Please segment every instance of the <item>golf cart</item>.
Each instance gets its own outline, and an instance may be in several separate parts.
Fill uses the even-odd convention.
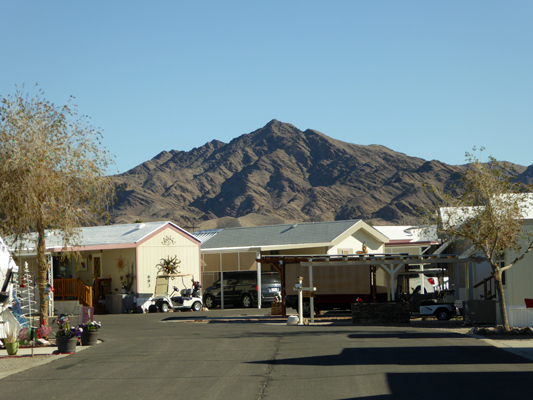
[[[160,275],[156,277],[156,286],[154,295],[151,299],[155,305],[161,312],[166,313],[171,309],[176,310],[187,310],[200,311],[202,308],[202,299],[200,291],[201,286],[198,282],[194,280],[194,276],[190,274],[183,275],[179,274],[173,274],[171,275]],[[176,285],[180,283],[185,287],[185,278],[191,279],[193,288],[184,288],[180,291]],[[172,284],[172,293],[169,289]]]
[[[426,274],[430,274],[432,271],[424,270],[426,271],[412,271],[398,274],[396,297],[398,300],[409,302],[409,308],[412,317],[433,316],[440,320],[448,320],[455,316],[460,314],[454,302],[454,290],[438,290],[444,285],[433,285],[427,283]],[[443,276],[439,276],[439,281],[444,281]],[[423,294],[421,289],[421,285],[424,285]],[[404,292],[401,288],[407,288],[408,290]]]

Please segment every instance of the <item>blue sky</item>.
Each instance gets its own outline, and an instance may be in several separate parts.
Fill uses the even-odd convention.
[[[408,155],[460,165],[473,146],[486,146],[486,154],[527,166],[532,164],[530,139],[533,126],[533,2],[529,1],[216,1],[127,1],[55,2],[3,0],[0,16],[0,96],[11,94],[24,83],[31,92],[37,81],[48,100],[62,106],[73,94],[80,113],[89,115],[94,126],[103,129],[105,147],[116,156],[117,172],[124,172],[166,150],[190,150],[214,139],[226,142],[260,128],[274,118],[302,129],[316,129],[333,138],[356,144],[379,144]]]

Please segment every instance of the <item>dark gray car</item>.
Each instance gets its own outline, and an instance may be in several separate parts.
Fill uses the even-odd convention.
[[[247,308],[251,307],[258,302],[257,271],[233,271],[223,273],[223,281],[221,286],[220,279],[215,281],[213,285],[205,289],[203,298],[205,307],[212,308],[221,304],[222,285],[223,285],[224,303]],[[263,272],[261,275],[261,281],[262,303],[269,303],[273,301],[277,293],[281,291],[281,280],[280,275],[276,272]]]

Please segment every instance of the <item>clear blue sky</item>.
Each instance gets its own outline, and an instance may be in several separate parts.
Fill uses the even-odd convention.
[[[124,172],[166,150],[190,150],[214,139],[225,142],[261,127],[274,118],[302,129],[315,129],[335,139],[357,144],[380,144],[408,155],[460,165],[465,159],[464,154],[475,146],[486,146],[486,154],[527,166],[533,164],[531,143],[533,123],[533,2],[529,1],[181,1],[4,1],[0,1],[0,95],[14,94],[16,85],[32,90],[37,81],[49,100],[62,106],[72,94],[81,113],[91,116],[93,125],[103,130],[105,147],[115,155],[118,172]]]

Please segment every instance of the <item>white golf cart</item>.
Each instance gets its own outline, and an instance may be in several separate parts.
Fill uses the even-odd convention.
[[[184,275],[180,274],[166,274],[156,276],[156,286],[154,295],[151,299],[153,303],[161,312],[166,313],[171,309],[176,310],[187,310],[200,311],[203,307],[201,294],[200,291],[201,285],[195,280],[193,275],[189,274]],[[192,282],[192,288],[185,288],[185,282],[189,280]],[[181,291],[178,289],[177,284],[184,287]],[[169,291],[172,286],[172,292]]]

